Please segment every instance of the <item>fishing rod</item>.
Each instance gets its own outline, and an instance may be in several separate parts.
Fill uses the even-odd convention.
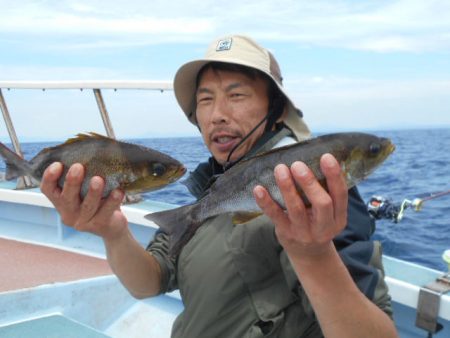
[[[367,204],[367,208],[371,216],[377,219],[388,219],[396,223],[402,220],[405,210],[409,208],[413,209],[417,212],[421,210],[424,202],[431,200],[450,194],[450,189],[445,191],[428,193],[422,194],[412,200],[406,199],[399,203],[397,203],[388,198],[382,197],[384,196],[375,195],[371,197]]]

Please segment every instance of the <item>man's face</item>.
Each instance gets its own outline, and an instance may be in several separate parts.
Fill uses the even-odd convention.
[[[267,82],[261,78],[252,79],[241,73],[208,69],[202,74],[196,94],[197,105],[196,116],[205,144],[216,160],[221,164],[225,163],[232,148],[240,142],[267,114],[269,105]],[[231,161],[237,160],[248,152],[256,141],[264,132],[265,123],[263,123],[249,138],[232,153]]]

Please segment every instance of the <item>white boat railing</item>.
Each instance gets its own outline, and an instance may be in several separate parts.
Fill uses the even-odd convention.
[[[154,90],[158,90],[162,91],[169,90],[173,90],[172,82],[170,81],[132,80],[94,80],[90,81],[0,81],[0,89],[39,89],[43,90],[52,89],[78,89],[82,90],[87,89],[112,89],[117,90],[121,89]]]

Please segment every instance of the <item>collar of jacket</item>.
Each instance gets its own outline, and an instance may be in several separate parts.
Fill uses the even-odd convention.
[[[209,188],[216,179],[225,171],[222,165],[221,165],[212,157],[210,157],[207,162],[200,163],[195,170],[191,172],[188,178],[182,182],[188,189],[191,194],[198,199],[204,196]],[[295,137],[289,129],[284,127],[282,129],[274,131],[268,131],[263,134],[248,153],[241,160],[251,157],[255,155],[272,149],[279,141],[288,136]]]

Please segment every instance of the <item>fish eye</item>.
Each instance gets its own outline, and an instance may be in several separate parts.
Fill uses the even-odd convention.
[[[165,173],[166,169],[166,168],[163,164],[159,163],[154,163],[152,166],[153,176],[161,176]]]
[[[381,147],[380,143],[372,143],[371,145],[370,143],[369,150],[372,155],[376,155],[380,152],[381,148]]]

